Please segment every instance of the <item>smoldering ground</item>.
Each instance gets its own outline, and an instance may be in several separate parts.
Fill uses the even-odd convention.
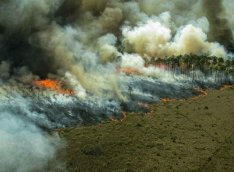
[[[128,1],[120,0],[101,0],[97,1],[91,0],[43,0],[39,1],[35,0],[1,0],[0,5],[0,62],[1,101],[0,114],[1,132],[0,156],[5,165],[0,164],[0,170],[29,171],[45,166],[47,160],[52,158],[58,147],[59,139],[44,132],[58,127],[75,126],[99,122],[104,119],[121,117],[122,110],[143,110],[138,105],[145,102],[156,102],[165,97],[174,98],[183,98],[194,95],[193,88],[217,87],[225,81],[232,82],[234,77],[228,77],[223,81],[218,82],[213,74],[207,75],[196,69],[190,71],[196,79],[182,73],[173,73],[163,68],[145,64],[160,58],[165,59],[170,56],[176,56],[190,54],[200,55],[205,57],[216,56],[225,59],[233,59],[233,38],[234,28],[233,11],[234,5],[231,0],[216,1],[188,0],[179,1],[143,0]],[[61,95],[56,92],[35,88],[34,81],[48,79],[60,81],[75,92],[75,95]],[[22,161],[17,157],[25,152],[28,156]],[[28,158],[32,159],[36,163],[28,164]],[[13,132],[17,131],[23,133],[16,136]],[[23,139],[25,144],[17,144]],[[11,166],[14,162],[17,166]],[[17,146],[12,148],[12,144]],[[10,151],[6,151],[9,147]]]

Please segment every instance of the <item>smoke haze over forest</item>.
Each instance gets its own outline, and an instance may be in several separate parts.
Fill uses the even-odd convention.
[[[191,91],[194,75],[207,85],[216,83],[214,75],[205,76],[200,70],[194,70],[192,74],[193,78],[181,74],[175,75],[161,67],[156,67],[149,62],[178,56],[191,55],[207,57],[217,57],[227,60],[233,60],[234,44],[234,3],[230,0],[97,0],[0,0],[0,84],[0,133],[0,171],[7,171],[11,170],[19,172],[30,171],[44,167],[49,159],[53,158],[56,151],[63,143],[57,136],[48,134],[43,130],[74,125],[78,122],[84,124],[89,113],[93,115],[87,121],[97,120],[101,121],[103,113],[110,118],[126,109],[130,109],[140,102],[156,102],[165,97],[175,97],[181,98],[194,95]],[[67,90],[72,90],[72,96],[65,96],[58,93],[42,95],[42,98],[32,95],[39,90],[34,90],[35,82],[46,79],[59,81],[64,84]],[[29,156],[19,161],[20,157],[26,152]],[[57,90],[64,93],[63,88],[55,86]],[[12,143],[21,142],[18,146],[12,147]],[[23,90],[28,87],[34,91]],[[30,142],[35,139],[37,144]],[[134,77],[128,74],[137,74]],[[29,163],[34,162],[35,167]],[[15,134],[17,130],[21,134]],[[23,95],[27,92],[28,97]]]

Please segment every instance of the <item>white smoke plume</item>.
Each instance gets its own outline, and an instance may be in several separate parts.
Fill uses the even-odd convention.
[[[232,25],[232,20],[225,16],[232,14],[231,8],[227,6],[228,0],[225,0],[220,3],[215,1],[216,6],[207,7],[207,3],[200,1],[191,0],[187,1],[163,1],[159,0],[133,1],[125,1],[121,0],[115,1],[102,0],[97,2],[92,0],[82,1],[65,0],[67,1],[54,0],[49,2],[45,1],[38,2],[33,0],[27,1],[16,1],[12,0],[1,2],[0,19],[0,27],[2,31],[2,39],[1,43],[3,60],[8,60],[12,61],[13,67],[21,65],[27,66],[32,73],[47,78],[49,73],[58,74],[64,76],[66,72],[70,72],[77,78],[84,88],[93,93],[100,94],[101,90],[108,88],[112,89],[118,85],[115,74],[116,65],[115,60],[124,53],[136,53],[147,59],[162,58],[173,56],[188,54],[192,54],[225,57],[230,56],[229,49],[221,38],[226,37],[221,35],[215,40],[217,34],[212,19],[210,22],[212,8],[216,9],[217,14],[212,14],[218,19],[226,18],[224,27],[228,27]],[[103,84],[107,78],[111,78],[112,83]],[[16,11],[16,15],[11,13],[9,11]],[[95,81],[97,85],[94,87],[92,86]],[[102,74],[108,72],[108,76]],[[232,42],[231,39],[225,42]],[[13,52],[8,51],[14,48]],[[15,19],[17,15],[19,19]]]
[[[0,6],[0,99],[8,98],[0,101],[0,171],[32,171],[43,169],[49,160],[53,158],[60,142],[59,138],[44,133],[44,130],[49,130],[60,127],[72,126],[100,121],[105,117],[112,117],[124,110],[137,110],[137,102],[155,102],[166,96],[180,98],[194,95],[190,89],[194,86],[198,87],[203,84],[217,86],[217,77],[212,74],[208,76],[197,69],[192,68],[186,75],[179,73],[177,68],[172,72],[168,70],[168,66],[160,64],[156,66],[148,63],[159,59],[189,54],[200,55],[204,58],[215,56],[228,60],[233,59],[234,9],[232,0],[140,0],[45,0],[1,0]],[[46,79],[57,80],[72,89],[75,93],[67,97],[56,92],[44,91],[35,88],[34,82]],[[11,104],[12,99],[19,100],[20,104],[16,106]],[[15,87],[17,94],[22,97],[18,99],[11,92]],[[8,104],[3,104],[6,99]],[[215,66],[218,70],[220,66]]]
[[[33,120],[43,120],[43,114],[38,114],[30,110],[28,104],[27,100],[22,97],[18,95],[12,96],[5,92],[5,90],[1,88],[0,113],[0,171],[8,172],[12,171],[17,172],[26,172],[40,170],[46,170],[48,167],[48,162],[53,159],[57,151],[63,144],[59,137],[55,135],[54,136],[47,134],[36,126],[33,122]],[[55,162],[55,166],[53,170],[61,170],[63,166]],[[23,112],[27,116],[21,116]],[[30,115],[30,118],[25,117]]]
[[[172,31],[167,27],[163,25],[157,21],[153,21],[149,20],[146,24],[141,25],[132,29],[130,28],[124,28],[123,31],[125,46],[127,52],[133,52],[149,58],[163,58],[175,55],[196,54],[200,55],[205,54],[211,56],[226,57],[227,53],[224,47],[217,43],[212,43],[207,41],[207,35],[203,32],[201,28],[196,27],[190,24],[183,27],[175,34],[174,39],[172,36]]]
[[[34,124],[27,123],[21,119],[11,115],[6,112],[1,112],[0,125],[1,125],[0,130],[1,143],[0,146],[0,171],[8,171],[23,172],[37,170],[47,166],[48,162],[54,157],[56,150],[56,144],[58,144],[56,138],[52,138],[48,136],[43,135],[42,131],[34,126]]]

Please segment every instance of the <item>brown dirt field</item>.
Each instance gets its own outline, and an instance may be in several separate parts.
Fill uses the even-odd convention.
[[[185,171],[204,172],[230,172],[234,171],[234,87],[222,91],[214,90],[209,90],[208,95],[186,100],[179,100],[152,105],[150,113],[145,114],[139,113],[128,113],[125,119],[118,121],[105,122],[95,126],[59,130],[60,136],[66,140],[67,144],[66,148],[59,155],[66,163],[68,171],[98,171],[102,172],[107,171],[150,171],[154,172],[175,171],[181,172]]]

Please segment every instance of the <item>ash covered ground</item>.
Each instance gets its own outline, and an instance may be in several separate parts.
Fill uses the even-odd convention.
[[[49,160],[53,158],[57,150],[63,145],[61,140],[53,132],[53,128],[76,127],[94,124],[110,119],[122,119],[124,112],[147,112],[147,105],[158,102],[162,99],[183,99],[200,94],[203,89],[219,87],[223,84],[233,84],[234,67],[233,58],[233,42],[234,24],[233,15],[234,3],[230,0],[198,0],[175,1],[147,0],[143,1],[105,0],[96,1],[92,0],[43,0],[39,1],[33,0],[11,1],[0,1],[0,125],[0,138],[2,138],[0,145],[0,171],[32,171],[43,168]],[[19,160],[22,153],[26,156]],[[34,162],[29,164],[30,159]]]
[[[75,94],[60,93],[55,90],[44,88],[39,88],[35,86],[22,85],[16,87],[9,84],[1,87],[1,109],[12,114],[16,114],[24,119],[34,123],[39,127],[48,131],[51,129],[67,127],[78,127],[84,125],[96,124],[103,121],[113,119],[121,119],[124,112],[148,112],[147,105],[160,102],[163,99],[183,99],[195,96],[201,94],[203,89],[212,88],[219,88],[222,84],[229,83],[233,83],[233,77],[229,76],[225,81],[215,81],[213,76],[205,77],[204,74],[200,73],[203,80],[196,81],[183,75],[177,75],[177,78],[171,76],[171,80],[166,80],[134,75],[127,75],[123,74],[121,77],[122,89],[121,95],[125,95],[125,99],[122,100],[111,98],[100,97],[87,93],[86,98],[80,97]],[[172,74],[168,72],[168,79]]]

